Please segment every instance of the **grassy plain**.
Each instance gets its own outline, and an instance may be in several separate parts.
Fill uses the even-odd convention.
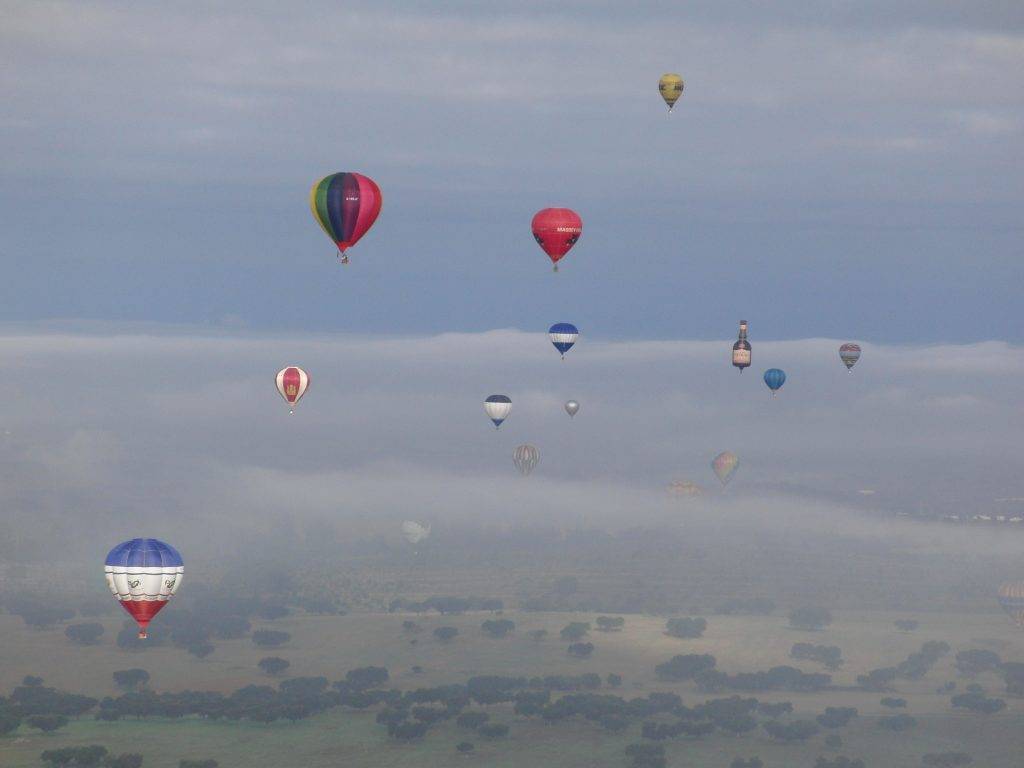
[[[491,614],[450,616],[355,613],[340,617],[296,615],[264,624],[292,633],[290,643],[275,652],[256,648],[249,639],[217,642],[214,654],[202,661],[170,646],[129,653],[113,643],[122,618],[103,619],[108,632],[96,647],[73,646],[60,631],[28,630],[17,617],[0,614],[0,692],[7,692],[27,674],[38,674],[54,687],[99,697],[116,694],[111,672],[137,666],[152,673],[151,687],[159,691],[191,689],[230,691],[250,683],[274,682],[255,666],[264,655],[280,655],[293,663],[286,676],[319,675],[338,680],[351,668],[372,664],[388,667],[395,687],[408,688],[458,682],[476,674],[542,675],[616,672],[625,678],[619,694],[633,697],[655,690],[676,691],[691,705],[708,698],[688,684],[666,684],[655,677],[654,666],[678,653],[712,653],[723,671],[734,673],[789,663],[808,671],[821,671],[819,665],[787,659],[794,641],[840,646],[846,664],[832,676],[837,686],[852,686],[858,674],[903,660],[926,640],[945,640],[956,650],[988,647],[1009,660],[1024,658],[1024,641],[1001,615],[924,614],[916,617],[922,626],[914,633],[898,633],[892,622],[906,614],[841,612],[831,627],[818,633],[792,630],[782,615],[762,617],[710,617],[705,638],[683,641],[664,635],[664,617],[627,616],[625,630],[613,633],[591,632],[595,655],[586,661],[569,658],[557,631],[570,621],[593,621],[596,615],[505,612],[518,625],[515,634],[500,641],[483,636],[478,625]],[[169,768],[185,757],[214,757],[223,768],[317,768],[342,765],[375,768],[410,765],[455,766],[625,766],[624,746],[640,739],[638,725],[613,735],[583,720],[550,725],[515,716],[509,707],[488,707],[494,719],[510,724],[510,737],[491,743],[449,723],[434,728],[422,742],[395,744],[370,713],[338,709],[294,724],[210,723],[199,719],[99,722],[88,716],[47,737],[25,727],[0,741],[0,764],[6,768],[38,767],[42,749],[100,742],[113,752],[142,751],[148,768]],[[862,716],[840,732],[845,744],[839,753],[862,758],[868,767],[918,767],[922,753],[960,749],[975,755],[975,766],[1018,768],[1024,740],[1024,701],[1010,698],[1005,712],[987,717],[951,710],[948,696],[935,693],[941,683],[957,679],[950,653],[920,682],[899,681],[897,688],[920,725],[906,734],[880,731],[874,716],[889,712],[879,705],[880,695],[856,690],[838,690],[814,694],[757,694],[764,701],[793,701],[799,715],[810,717],[829,706],[856,706]],[[817,755],[830,753],[822,746],[824,732],[799,747],[775,744],[760,730],[741,737],[714,736],[696,741],[665,741],[670,766],[726,768],[733,757],[759,755],[769,768],[811,768]],[[434,627],[457,626],[460,635],[446,645],[432,637]],[[998,678],[985,676],[977,680],[994,696],[1003,689]],[[472,756],[458,755],[453,746],[466,739],[478,746]],[[424,630],[413,636],[401,630],[404,619],[416,621]],[[547,628],[548,638],[536,643],[526,633]]]

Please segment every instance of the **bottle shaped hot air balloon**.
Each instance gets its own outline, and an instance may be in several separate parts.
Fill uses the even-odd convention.
[[[112,593],[139,626],[138,638],[143,639],[147,638],[147,627],[152,619],[179,589],[183,572],[183,560],[175,548],[157,539],[137,538],[119,544],[110,551],[105,562],[106,581]]]
[[[558,271],[558,262],[575,245],[582,233],[582,219],[573,211],[566,208],[545,208],[534,215],[532,222],[532,231],[536,241],[552,261],[554,271]]]
[[[485,401],[484,405],[486,414],[492,420],[497,430],[508,416],[511,409],[511,399],[505,395],[491,395]]]
[[[528,476],[539,463],[540,457],[539,451],[535,446],[528,444],[523,444],[516,448],[513,455],[515,466],[523,476]]]
[[[565,403],[564,408],[565,410],[572,419],[580,409],[580,405],[578,401],[574,400],[569,400]]]
[[[732,348],[732,365],[738,369],[741,374],[743,369],[751,365],[751,346],[747,338],[747,321],[742,320],[740,321],[738,338]]]
[[[358,173],[340,172],[326,176],[314,183],[310,193],[310,205],[314,218],[339,249],[341,262],[348,263],[347,249],[355,245],[372,226],[379,214],[382,204],[381,190],[371,178]]]
[[[843,343],[839,350],[839,354],[842,361],[849,371],[852,371],[853,366],[857,363],[861,355],[861,349],[859,345],[855,343]]]
[[[659,79],[659,92],[668,107],[669,113],[671,113],[675,104],[682,95],[685,87],[683,79],[680,75],[673,73],[666,73]]]
[[[765,383],[772,392],[772,396],[775,397],[778,390],[782,387],[786,380],[786,376],[785,372],[777,368],[771,368],[764,372],[764,378]]]
[[[294,413],[294,409],[308,388],[309,384],[309,377],[305,370],[297,366],[289,366],[280,370],[276,376],[276,386],[279,393],[288,404],[290,409],[290,413]]]
[[[561,355],[563,360],[565,355],[574,345],[579,335],[578,329],[572,323],[556,323],[549,328],[549,337],[553,345]]]

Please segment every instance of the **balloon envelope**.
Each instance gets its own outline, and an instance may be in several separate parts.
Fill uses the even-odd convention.
[[[540,455],[539,451],[535,446],[528,444],[524,444],[517,447],[514,451],[514,462],[516,467],[523,476],[528,476],[538,464],[540,459]]]
[[[764,372],[764,380],[767,386],[772,390],[773,394],[782,387],[786,380],[786,376],[785,372],[777,368],[771,368]]]
[[[374,223],[381,209],[382,197],[380,189],[372,179],[359,173],[341,172],[326,176],[314,183],[310,193],[310,206],[314,217],[327,235],[337,246],[343,257],[347,249],[356,244]]]
[[[501,423],[506,419],[510,412],[511,408],[511,399],[505,395],[491,395],[485,401],[484,405],[486,413],[495,425],[496,428],[500,427]]]
[[[574,400],[570,400],[565,403],[564,408],[565,410],[572,419],[580,409],[580,404]]]
[[[549,337],[553,345],[560,354],[564,357],[565,353],[574,346],[579,334],[578,328],[570,323],[556,323],[549,328]]]
[[[107,584],[114,596],[135,620],[139,627],[139,638],[145,638],[148,625],[179,587],[184,569],[182,557],[173,547],[157,539],[137,538],[119,544],[109,552],[105,562],[105,573]]]
[[[424,526],[417,522],[413,521],[404,521],[401,525],[401,530],[403,535],[410,544],[417,544],[427,538],[430,534],[431,529],[430,525]]]
[[[727,486],[738,466],[738,457],[733,453],[728,450],[717,455],[711,462],[711,467],[723,486]]]
[[[1000,605],[1018,627],[1024,627],[1024,581],[1002,583],[998,591],[998,600]]]
[[[292,411],[309,386],[309,376],[303,369],[297,366],[290,366],[280,370],[276,377],[276,384],[278,392],[289,405]]]
[[[860,358],[861,354],[861,349],[859,345],[855,343],[844,343],[839,350],[839,354],[842,361],[846,366],[848,370],[852,370],[852,368]]]
[[[671,112],[674,105],[683,93],[684,87],[684,83],[683,79],[680,75],[673,73],[666,73],[659,79],[659,91],[666,104]]]
[[[532,231],[537,242],[555,265],[575,245],[582,233],[582,219],[573,211],[566,208],[545,208],[534,215],[532,222]]]

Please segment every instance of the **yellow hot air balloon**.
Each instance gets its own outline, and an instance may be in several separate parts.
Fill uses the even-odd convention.
[[[680,75],[672,73],[666,73],[659,79],[659,91],[662,97],[668,106],[670,113],[673,107],[682,94],[684,89],[684,81]]]

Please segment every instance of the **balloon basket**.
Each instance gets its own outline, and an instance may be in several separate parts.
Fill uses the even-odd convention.
[[[556,272],[556,274],[559,270],[558,266],[559,265],[555,264],[553,266],[553,272]]]
[[[144,640],[148,637],[146,629],[140,629],[138,633],[138,639]]]

